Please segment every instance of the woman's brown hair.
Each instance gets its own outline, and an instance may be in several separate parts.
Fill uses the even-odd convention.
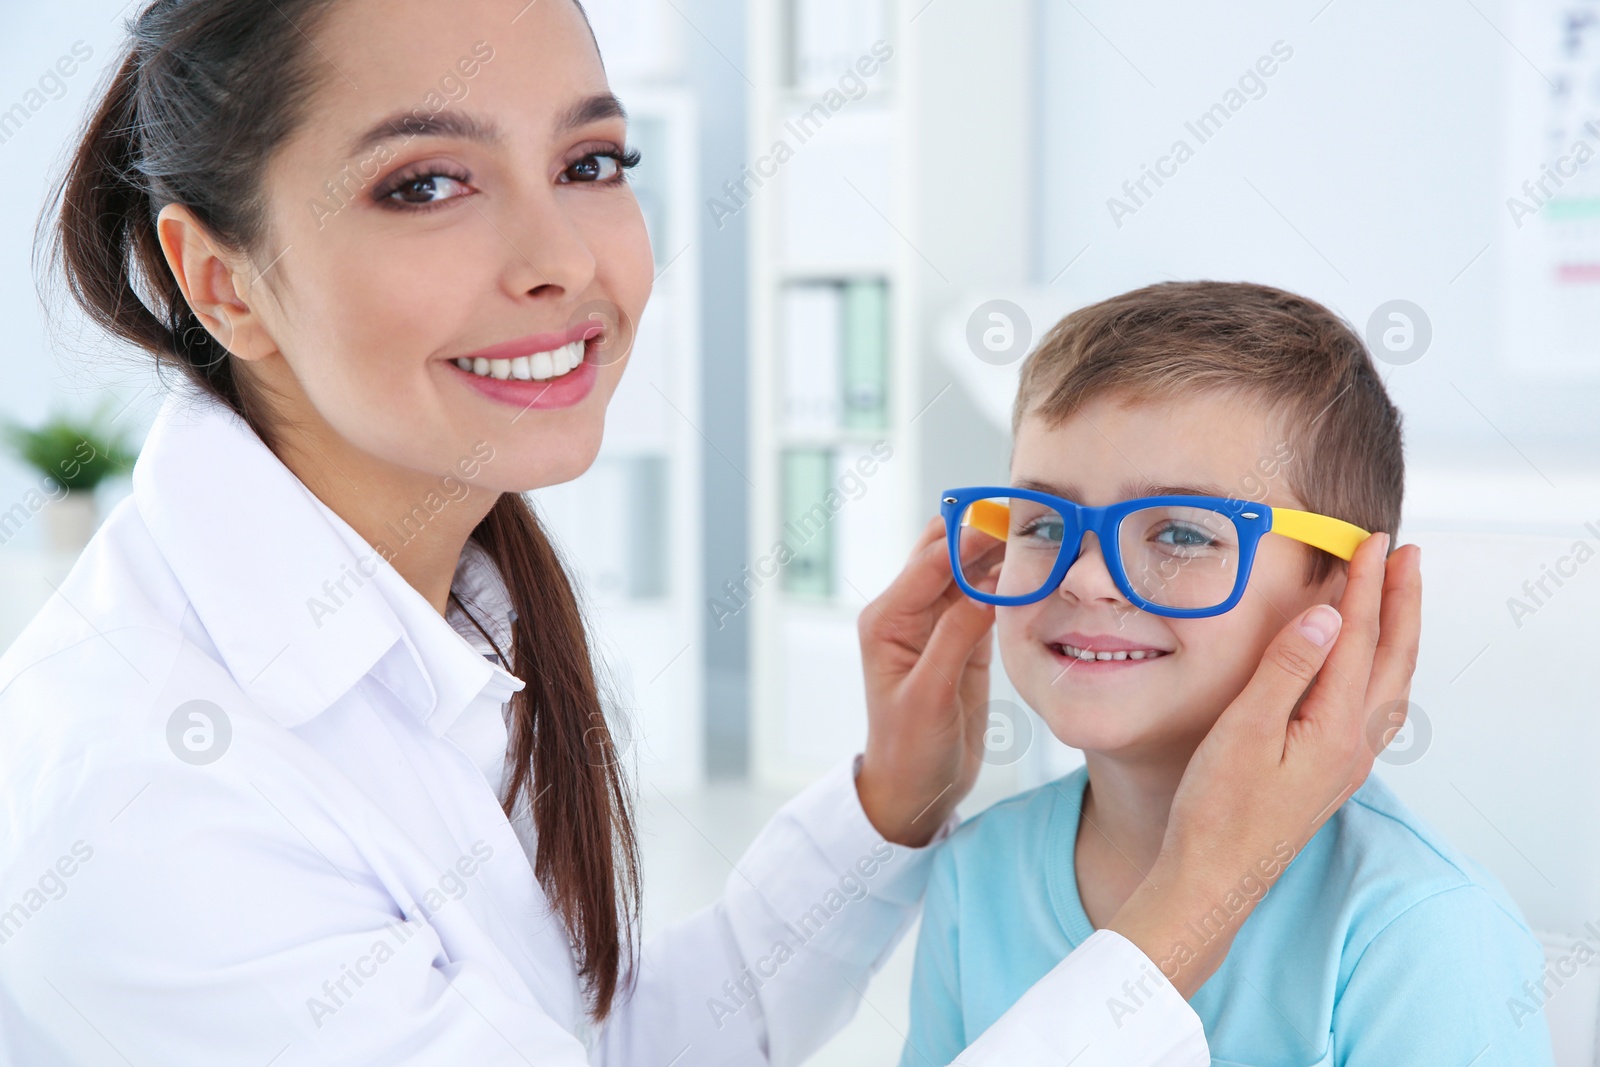
[[[63,275],[73,298],[106,330],[155,355],[157,375],[175,367],[194,386],[231,406],[270,447],[274,441],[265,400],[191,311],[159,245],[155,219],[166,204],[185,204],[219,242],[259,262],[268,242],[266,197],[260,181],[274,152],[305,117],[319,72],[307,42],[334,0],[155,0],[128,24],[131,39],[81,137],[45,217],[54,216],[47,259]],[[502,494],[470,536],[495,561],[513,608],[511,670],[528,684],[512,698],[505,812],[531,811],[538,834],[534,874],[567,928],[593,1019],[609,1014],[632,953],[639,903],[639,860],[629,791],[602,708],[583,617],[570,578],[526,497],[512,491]]]

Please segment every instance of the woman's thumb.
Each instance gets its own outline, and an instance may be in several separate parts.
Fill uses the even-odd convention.
[[[1342,618],[1337,610],[1327,604],[1318,604],[1307,610],[1275,639],[1263,659],[1263,669],[1272,666],[1283,675],[1283,682],[1294,687],[1297,694],[1313,680],[1325,661],[1331,646],[1342,625]]]
[[[1330,605],[1320,604],[1309,609],[1283,628],[1266,650],[1259,667],[1244,691],[1231,707],[1248,708],[1279,723],[1286,722],[1301,696],[1320,670],[1342,625],[1342,616]]]
[[[1296,630],[1319,650],[1317,657],[1318,668],[1325,657],[1329,647],[1337,636],[1342,624],[1342,618],[1338,611],[1330,605],[1318,604],[1307,610],[1295,623]]]

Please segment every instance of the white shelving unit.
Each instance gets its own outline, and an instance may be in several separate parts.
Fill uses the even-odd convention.
[[[937,411],[949,377],[928,354],[930,322],[940,306],[975,281],[1023,281],[1028,263],[1026,203],[1032,180],[1024,162],[1031,137],[1028,102],[1030,2],[1019,0],[780,0],[750,5],[748,71],[751,80],[748,191],[738,209],[751,212],[750,556],[753,573],[740,577],[748,591],[729,603],[751,613],[752,778],[762,784],[795,789],[864,743],[867,723],[856,633],[857,615],[890,583],[935,507],[941,471],[923,469],[931,436],[963,432]],[[887,287],[887,399],[881,428],[790,431],[786,414],[792,382],[804,379],[806,353],[787,351],[786,293],[789,286],[880,281]],[[832,450],[834,477],[825,485],[843,500],[825,523],[831,579],[817,582],[773,562],[798,540],[792,519],[810,498],[785,489],[785,454],[798,447]],[[841,465],[865,453],[878,462],[848,485]]]
[[[753,172],[766,182],[753,190],[747,210],[751,211],[751,559],[756,573],[747,602],[751,614],[752,778],[764,784],[794,788],[865,738],[864,698],[858,673],[847,667],[857,660],[854,619],[867,598],[876,594],[880,575],[826,575],[826,592],[805,595],[784,588],[794,575],[776,566],[784,555],[774,545],[804,548],[794,526],[785,527],[784,456],[788,449],[869,452],[876,441],[891,457],[876,468],[859,499],[846,499],[809,542],[824,541],[830,573],[838,533],[851,517],[847,509],[871,503],[886,521],[879,534],[890,545],[906,540],[917,452],[906,431],[916,393],[915,366],[905,353],[912,279],[886,219],[904,210],[895,195],[907,150],[905,115],[894,83],[907,59],[890,34],[884,40],[892,52],[870,78],[856,74],[867,90],[857,100],[844,93],[830,101],[814,75],[803,88],[794,60],[801,43],[795,29],[797,2],[750,6],[750,148]],[[783,350],[785,290],[788,286],[874,282],[886,285],[888,310],[887,417],[882,430],[816,430],[791,434],[785,416],[785,360],[805,358]],[[877,61],[869,38],[848,51]]]
[[[699,267],[694,241],[696,225],[696,120],[691,95],[677,86],[615,86],[630,112],[630,142],[640,149],[644,161],[631,176],[649,227],[658,274],[651,299],[637,328],[629,363],[608,411],[605,439],[594,467],[577,481],[536,491],[532,498],[576,573],[598,647],[596,659],[611,674],[620,714],[613,728],[644,783],[671,792],[694,788],[703,782],[703,660],[697,641],[703,617],[701,546],[699,402],[700,388]]]

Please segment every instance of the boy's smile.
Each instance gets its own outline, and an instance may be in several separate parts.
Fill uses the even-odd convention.
[[[1171,649],[1110,634],[1087,634],[1070,630],[1046,644],[1061,659],[1067,668],[1081,671],[1147,663],[1171,653]]]
[[[1244,597],[1233,610],[1210,618],[1176,619],[1151,615],[1129,604],[1110,577],[1094,534],[1087,533],[1079,556],[1055,593],[1034,604],[996,608],[1001,658],[1016,688],[1063,743],[1091,752],[1183,760],[1254,672],[1270,639],[1297,613],[1317,602],[1335,603],[1345,581],[1342,568],[1316,587],[1305,584],[1311,549],[1281,537],[1263,537]],[[1179,400],[1126,403],[1114,395],[1093,399],[1054,428],[1030,412],[1019,425],[1012,457],[1012,482],[1094,507],[1157,494],[1193,494],[1257,500],[1270,506],[1303,508],[1286,483],[1283,436],[1261,404],[1222,392]]]

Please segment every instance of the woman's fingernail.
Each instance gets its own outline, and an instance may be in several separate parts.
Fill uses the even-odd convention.
[[[1327,645],[1337,634],[1343,621],[1337,610],[1328,605],[1317,605],[1305,613],[1298,624],[1298,629],[1306,638],[1319,647]]]

